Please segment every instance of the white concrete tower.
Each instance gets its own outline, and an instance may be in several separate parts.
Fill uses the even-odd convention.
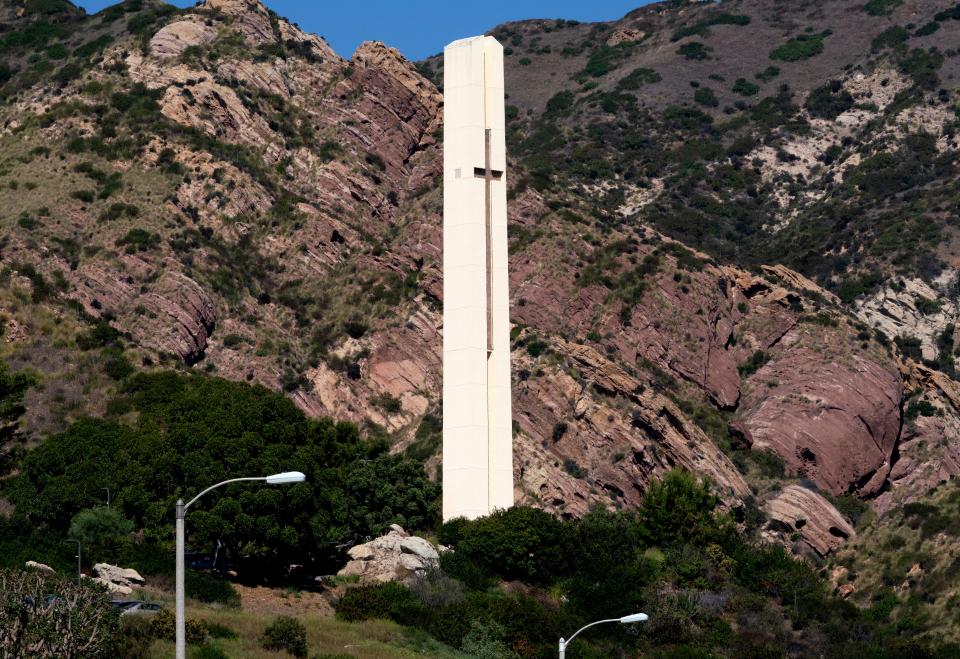
[[[503,48],[494,38],[481,36],[455,41],[444,49],[444,154],[443,281],[444,288],[443,379],[443,520],[461,517],[473,518],[513,505],[512,433],[506,179]]]

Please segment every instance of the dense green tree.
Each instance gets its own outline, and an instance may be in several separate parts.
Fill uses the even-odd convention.
[[[282,487],[246,483],[226,486],[209,494],[191,508],[187,524],[189,545],[197,548],[212,547],[219,541],[249,570],[266,572],[281,570],[291,563],[310,564],[332,559],[337,545],[382,532],[392,522],[414,529],[430,528],[436,523],[438,487],[427,480],[421,465],[389,453],[385,442],[363,440],[354,424],[308,419],[289,399],[260,387],[199,376],[157,373],[132,377],[124,396],[110,405],[114,415],[137,419],[131,426],[116,420],[80,420],[25,455],[20,473],[9,488],[9,497],[17,504],[17,517],[64,533],[77,513],[100,503],[103,488],[110,487],[116,509],[132,520],[150,542],[169,542],[172,536],[174,503],[179,496],[188,499],[207,486],[230,478],[298,470],[308,475],[305,483]]]
[[[35,379],[27,373],[21,372],[12,372],[5,363],[0,362],[0,475],[5,474],[19,455],[19,420],[25,411],[23,399],[27,389],[35,383]]]
[[[642,504],[638,512],[644,540],[653,546],[678,545],[694,540],[703,540],[716,534],[724,522],[713,514],[719,499],[710,492],[709,484],[698,482],[695,476],[685,471],[671,470],[661,480],[652,482],[644,496]]]
[[[447,523],[441,533],[441,541],[453,544],[482,569],[507,579],[517,579],[535,583],[545,583],[564,571],[567,559],[566,545],[570,539],[565,533],[562,523],[555,517],[539,509],[519,506],[504,510],[497,510],[490,515],[471,522],[460,519]]]
[[[117,509],[104,506],[82,510],[74,516],[69,528],[69,536],[81,543],[89,557],[105,547],[116,543],[132,532],[134,527],[133,522],[126,518]]]

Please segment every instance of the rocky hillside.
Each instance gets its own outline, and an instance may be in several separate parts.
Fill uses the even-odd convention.
[[[957,155],[954,82],[960,8],[931,0],[797,2],[734,0],[721,3],[665,2],[644,7],[609,25],[539,20],[501,26],[492,32],[505,44],[512,158],[510,224],[517,498],[570,517],[594,506],[635,507],[651,479],[678,465],[708,477],[742,523],[815,558],[828,555],[857,533],[855,523],[917,501],[960,471],[960,393],[954,374],[957,271],[954,238]],[[364,43],[348,60],[255,1],[211,0],[190,9],[130,0],[88,17],[63,0],[2,0],[0,7],[0,181],[6,203],[0,213],[0,358],[40,378],[28,396],[23,441],[35,442],[79,416],[103,414],[109,395],[135,370],[189,368],[286,391],[305,412],[357,421],[435,469],[439,462],[441,320],[440,61],[413,64],[382,43]]]

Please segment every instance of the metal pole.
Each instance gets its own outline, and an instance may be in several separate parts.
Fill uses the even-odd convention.
[[[107,507],[109,508],[111,503],[110,492],[110,491],[109,487],[106,487],[101,489],[105,490],[107,495],[106,498]]]
[[[64,542],[72,542],[76,543],[77,547],[77,579],[78,586],[82,585],[81,584],[81,579],[82,575],[81,568],[81,546],[79,540],[73,539],[69,539]]]
[[[265,481],[280,484],[303,481],[305,477],[301,472],[286,472],[267,477],[245,477],[226,480],[211,486],[201,492],[185,504],[181,498],[176,501],[176,577],[175,582],[176,596],[176,659],[186,659],[185,616],[185,515],[188,508],[202,496],[214,489],[230,483],[245,481]],[[278,477],[286,477],[276,481],[270,480]],[[292,481],[290,477],[295,477]]]
[[[564,640],[561,636],[559,643],[559,659],[565,659],[565,649],[566,645]]]
[[[176,575],[175,580],[176,600],[176,659],[186,659],[185,622],[185,559],[184,555],[185,533],[185,507],[182,499],[178,499],[176,506]]]

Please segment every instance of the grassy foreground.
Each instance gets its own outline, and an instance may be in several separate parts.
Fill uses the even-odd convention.
[[[375,659],[387,659],[424,656],[463,659],[465,655],[446,646],[423,633],[403,627],[388,621],[376,620],[359,623],[349,623],[316,614],[296,616],[307,628],[309,657],[328,655]],[[201,619],[227,627],[238,635],[233,639],[212,639],[209,644],[218,648],[231,658],[243,659],[289,657],[286,653],[266,650],[260,646],[259,637],[276,615],[229,609],[206,607],[200,604],[188,605],[188,617]],[[167,641],[155,641],[150,648],[149,659],[171,659],[175,654],[174,643]],[[196,648],[190,646],[188,656],[194,656]]]

